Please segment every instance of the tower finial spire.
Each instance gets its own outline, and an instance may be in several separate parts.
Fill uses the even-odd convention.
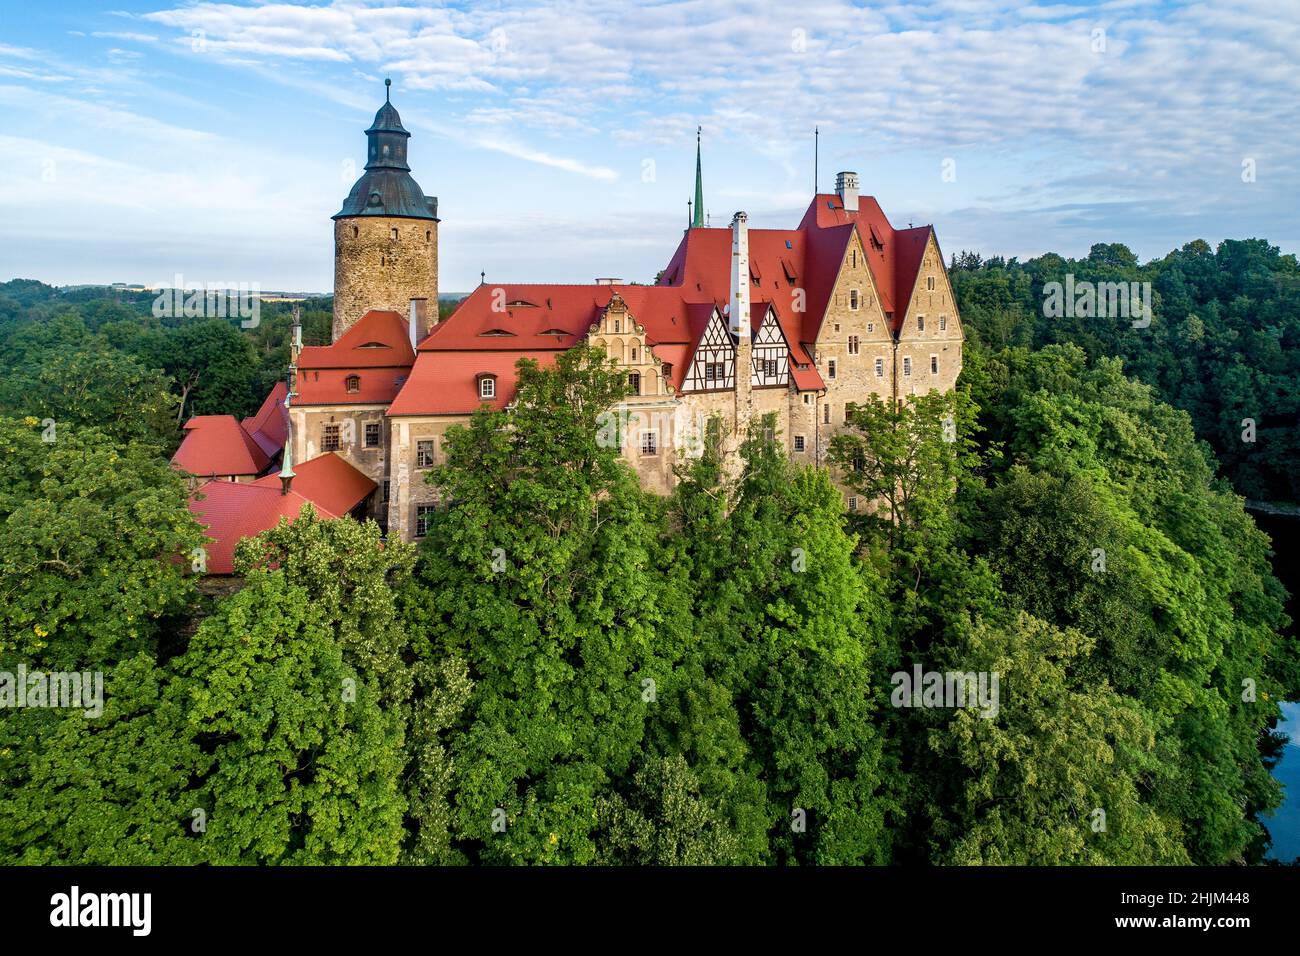
[[[819,128],[815,124],[814,133],[815,142],[814,159],[814,196],[818,195],[819,187],[818,167],[819,155]]]
[[[694,209],[692,223],[692,227],[699,228],[704,226],[702,178],[701,155],[701,145],[702,127],[697,125],[697,155],[695,185]]]
[[[390,102],[391,78],[385,78],[386,98],[386,103]]]

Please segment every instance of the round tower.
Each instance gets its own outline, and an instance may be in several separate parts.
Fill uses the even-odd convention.
[[[386,100],[366,133],[368,144],[366,170],[351,189],[340,212],[332,217],[335,224],[335,274],[332,337],[336,340],[369,310],[389,310],[407,316],[411,299],[428,299],[432,321],[436,321],[438,250],[437,198],[426,196],[411,175],[406,159],[409,136],[387,94],[392,81],[386,79]]]

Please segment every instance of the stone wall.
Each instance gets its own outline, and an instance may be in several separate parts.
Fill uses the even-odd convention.
[[[431,318],[436,317],[438,286],[438,224],[435,220],[373,216],[359,216],[335,220],[335,262],[333,336],[334,342],[369,310],[390,310],[407,317],[411,298],[428,299]]]

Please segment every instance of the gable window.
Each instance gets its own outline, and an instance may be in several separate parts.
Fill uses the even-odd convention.
[[[904,376],[910,376],[912,369],[912,361],[910,356],[905,356],[903,360],[903,372]]]
[[[874,333],[874,323],[867,323],[867,333]]]
[[[348,375],[345,380],[345,388],[348,393],[357,393],[360,389],[360,377],[357,375]]]
[[[716,367],[715,363],[707,362],[705,364],[705,376],[706,384],[715,381],[715,371]]]
[[[427,535],[433,514],[436,510],[436,506],[431,504],[422,504],[416,506],[415,531],[415,537],[423,537]]]
[[[764,375],[767,377],[775,377],[778,373],[778,361],[775,359],[764,359]]]
[[[848,354],[853,355],[859,354],[859,336],[850,336],[848,340]]]
[[[340,425],[336,423],[334,424],[327,424],[323,426],[322,443],[322,450],[325,452],[335,451],[339,450],[341,446],[340,437]]]
[[[917,332],[925,332],[925,317],[922,315],[918,315],[917,320]]]
[[[434,450],[435,444],[433,439],[417,440],[417,467],[422,469],[432,467],[434,463]]]
[[[860,300],[859,291],[856,289],[851,289],[849,297],[849,305],[850,309],[855,311],[859,309]]]
[[[640,449],[642,455],[652,456],[658,454],[657,433],[655,430],[648,429],[641,432]]]
[[[883,357],[877,357],[875,360],[875,373],[877,378],[883,378],[884,366],[884,362]]]
[[[836,378],[836,371],[837,367],[836,360],[832,359],[828,361],[828,376],[831,380]]]
[[[629,373],[628,378],[629,387],[632,395],[641,395],[641,377],[639,373]]]
[[[946,331],[946,322],[947,318],[944,314],[939,317],[939,331]]]
[[[479,380],[479,395],[480,399],[494,399],[496,396],[496,380],[494,376],[484,375]]]
[[[364,424],[364,447],[369,448],[374,448],[380,446],[381,434],[381,427],[380,423],[374,422]]]
[[[930,368],[931,374],[938,374],[938,358],[937,354],[932,354],[930,357]]]
[[[931,276],[927,278],[927,290],[932,292],[935,288],[935,278]]]

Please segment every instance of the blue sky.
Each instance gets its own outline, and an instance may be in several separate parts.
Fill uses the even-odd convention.
[[[598,275],[648,281],[665,264],[680,236],[692,187],[695,127],[703,124],[706,207],[717,225],[744,208],[758,227],[794,226],[812,194],[812,126],[821,126],[821,188],[830,190],[837,169],[855,169],[897,226],[933,221],[945,252],[1084,254],[1092,242],[1124,241],[1145,260],[1197,238],[1264,236],[1287,251],[1300,250],[1300,69],[1300,13],[1294,2],[1015,4],[990,0],[939,0],[902,3],[567,0],[547,3],[142,3],[0,2],[0,280],[22,275],[55,282],[255,281],[264,289],[328,290],[332,283],[331,217],[363,164],[363,132],[382,100],[385,75],[412,140],[410,158],[416,180],[440,201],[442,291],[467,291],[484,271],[498,281],[588,281]]]

